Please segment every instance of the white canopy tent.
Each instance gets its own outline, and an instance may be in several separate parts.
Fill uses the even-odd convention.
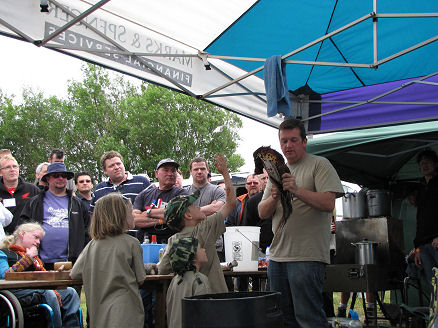
[[[351,1],[331,1],[321,4],[318,0],[303,4],[299,1],[280,1],[276,2],[247,0],[231,1],[162,0],[158,1],[134,0],[3,0],[0,9],[0,34],[12,37],[83,59],[190,95],[275,127],[284,119],[280,116],[268,117],[266,113],[266,97],[262,72],[265,59],[270,55],[280,53],[288,65],[288,83],[291,88],[306,86],[319,69],[321,76],[309,85],[319,93],[419,76],[438,72],[438,61],[434,59],[427,63],[419,62],[412,52],[423,54],[424,47],[428,51],[437,49],[438,7],[433,1],[424,1],[424,8],[418,5],[413,12],[406,11],[406,1],[393,6],[384,1],[380,1],[387,12],[378,11],[377,0],[367,2],[367,8],[353,0],[358,12],[350,12]],[[424,34],[388,50],[382,46],[394,32],[381,22],[393,18],[408,21],[407,27],[416,26],[416,19],[434,19],[424,28],[437,27],[436,31]],[[358,62],[345,59],[345,53],[324,56],[324,46],[333,42],[339,48],[334,39],[345,34],[345,40],[350,40],[352,35],[359,37],[358,26],[365,26],[359,30],[368,36],[363,40],[359,40],[355,46],[359,49],[366,48],[368,59],[358,58]],[[313,101],[307,97],[293,97],[294,114],[299,111],[304,120],[317,119],[330,113],[309,114],[309,104]],[[414,61],[415,68],[406,67],[391,74],[381,68],[391,62],[399,62],[401,57]],[[258,57],[245,55],[252,52],[242,50],[240,42],[249,38]],[[333,79],[345,72],[355,75],[361,83],[352,82],[350,76],[341,82]],[[271,25],[276,25],[271,11],[281,16],[284,29],[271,29]],[[239,38],[231,37],[231,41],[222,42],[229,33],[239,34]],[[283,6],[293,6],[297,11],[283,12]],[[243,25],[260,12],[254,23]],[[364,76],[358,76],[358,70],[367,70]],[[341,13],[343,18],[336,22],[336,13]],[[300,77],[301,66],[308,72]],[[359,106],[365,101],[352,100]],[[403,40],[403,35],[398,35],[397,40]],[[393,8],[399,8],[400,12],[393,12]],[[379,25],[385,33],[380,34]],[[284,38],[290,33],[291,39]]]

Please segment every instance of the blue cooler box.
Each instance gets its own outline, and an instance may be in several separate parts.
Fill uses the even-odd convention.
[[[168,244],[141,244],[143,251],[143,262],[146,263],[158,263],[159,259],[159,251],[161,248],[165,249],[167,245]]]

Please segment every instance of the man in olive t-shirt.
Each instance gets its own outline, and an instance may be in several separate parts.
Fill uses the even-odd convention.
[[[279,129],[279,137],[281,149],[287,160],[287,164],[291,173],[282,174],[282,184],[283,189],[290,191],[293,210],[291,215],[286,220],[284,226],[280,225],[283,211],[280,200],[280,190],[269,181],[266,187],[262,200],[259,205],[259,215],[262,220],[272,216],[272,227],[274,234],[270,249],[270,262],[268,268],[268,274],[271,290],[282,292],[280,304],[285,320],[285,327],[327,327],[326,316],[323,309],[322,287],[325,277],[325,267],[330,261],[329,253],[330,249],[330,222],[331,214],[335,206],[335,198],[343,196],[343,190],[341,182],[335,170],[327,159],[306,153],[307,140],[304,125],[297,119],[288,119],[281,123]]]

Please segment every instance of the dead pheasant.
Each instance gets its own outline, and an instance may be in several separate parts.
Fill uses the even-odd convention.
[[[263,168],[265,168],[272,183],[276,185],[279,190],[281,194],[281,204],[283,209],[283,213],[279,228],[283,227],[286,222],[288,217],[292,214],[292,209],[291,194],[288,190],[284,190],[281,176],[285,173],[290,173],[289,169],[285,163],[283,156],[278,152],[268,146],[266,147],[262,146],[256,150],[253,154],[255,165],[255,169],[254,173],[259,174],[263,173]]]

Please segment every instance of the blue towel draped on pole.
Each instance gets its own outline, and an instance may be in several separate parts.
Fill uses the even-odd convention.
[[[287,83],[286,72],[286,65],[282,63],[281,56],[277,56],[273,56],[266,59],[264,69],[264,80],[267,99],[267,113],[268,117],[271,117],[281,113],[286,117],[291,117],[291,108]]]

